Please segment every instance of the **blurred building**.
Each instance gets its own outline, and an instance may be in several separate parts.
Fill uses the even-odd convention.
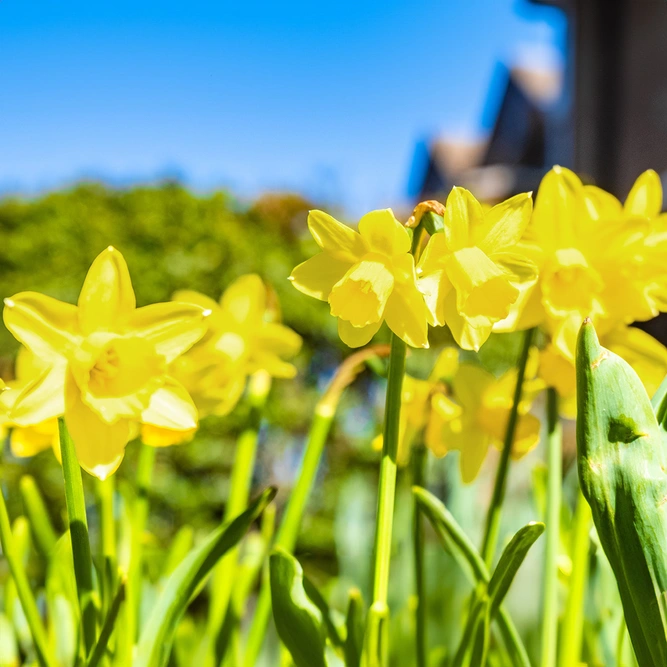
[[[490,134],[479,142],[467,143],[443,136],[431,138],[417,147],[412,167],[410,195],[419,200],[445,194],[454,183],[470,187],[482,198],[492,201],[519,191],[534,190],[544,172],[555,163],[573,167],[582,177],[624,198],[637,175],[649,167],[667,177],[667,0],[529,0],[535,4],[549,5],[564,10],[568,20],[568,46],[565,67],[499,67],[490,88],[486,114],[497,109]],[[498,80],[503,80],[502,94],[498,96]]]

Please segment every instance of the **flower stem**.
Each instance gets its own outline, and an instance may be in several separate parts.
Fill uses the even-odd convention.
[[[584,618],[584,607],[586,586],[588,578],[589,562],[590,531],[592,518],[590,507],[579,490],[573,521],[571,554],[572,569],[568,591],[568,597],[561,630],[559,665],[563,667],[579,664],[582,645]]]
[[[425,542],[423,518],[417,502],[413,499],[413,548],[416,603],[416,667],[427,667],[427,617],[424,561],[424,546]],[[413,449],[412,456],[413,485],[423,487],[425,479],[425,470],[427,459],[427,450],[422,444]]]
[[[75,449],[63,418],[58,419],[66,502],[73,556],[74,569],[81,614],[84,644],[86,656],[90,651],[96,642],[97,622],[97,612],[94,600],[95,594],[93,580],[92,560],[90,547],[82,476]]]
[[[124,626],[122,635],[124,646],[124,659],[130,663],[133,647],[137,639],[141,598],[143,550],[143,541],[148,517],[149,501],[148,495],[151,484],[156,452],[155,448],[141,443],[137,465],[136,486],[136,496],[132,507],[130,553],[126,584],[126,593]]]
[[[548,388],[547,393],[547,445],[548,449],[547,460],[548,468],[546,522],[546,542],[543,580],[544,584],[543,601],[542,634],[541,667],[552,667],[556,666],[558,630],[558,581],[557,560],[559,543],[562,475],[562,446],[561,427],[558,414],[558,397],[554,388]]]
[[[320,461],[334,415],[335,407],[332,409],[327,403],[321,403],[316,409],[307,442],[303,459],[296,483],[290,495],[283,519],[275,539],[275,546],[279,546],[291,553],[294,550],[307,500],[313,486]],[[271,592],[268,578],[264,576],[253,620],[249,632],[244,658],[244,667],[254,667],[257,663],[263,642],[269,617],[271,612]]]
[[[3,494],[0,490],[0,545],[2,549],[2,553],[8,564],[10,573],[15,584],[18,597],[30,631],[39,663],[43,667],[55,667],[56,663],[50,652],[46,632],[43,625],[35,599],[32,593],[28,579],[19,555],[15,546],[8,513]]]
[[[382,456],[379,480],[375,543],[375,558],[373,596],[373,606],[377,614],[384,614],[388,612],[388,589],[390,565],[397,466],[396,462],[399,436],[399,425],[403,379],[405,370],[406,343],[392,333],[386,398]],[[381,647],[376,647],[375,657],[386,654]]]
[[[506,428],[503,446],[498,465],[491,502],[488,511],[481,555],[487,567],[491,568],[494,559],[499,533],[502,508],[505,494],[510,458],[519,416],[518,412],[522,397],[523,386],[528,358],[534,335],[534,329],[528,329],[524,333],[522,346],[517,364],[517,377],[512,405]]]
[[[224,514],[224,521],[230,521],[246,509],[252,481],[260,429],[265,406],[271,386],[271,377],[266,373],[261,371],[254,374],[250,379],[248,389],[248,400],[251,407],[247,425],[239,436],[236,445],[235,458],[231,474],[230,487]],[[216,639],[222,628],[234,585],[238,559],[238,546],[226,553],[214,570],[210,613],[207,633],[211,647],[215,647],[219,650],[220,646]],[[215,665],[221,663],[222,655],[215,655]]]
[[[113,475],[105,480],[100,480],[97,485],[100,511],[101,551],[102,557],[115,559],[116,555],[116,538],[114,508],[115,480]]]

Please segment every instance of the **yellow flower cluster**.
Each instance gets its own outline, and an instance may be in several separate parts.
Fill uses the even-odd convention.
[[[340,338],[352,348],[366,344],[384,323],[398,336],[413,347],[428,347],[427,326],[448,326],[457,344],[465,350],[478,350],[492,332],[503,333],[539,326],[548,336],[538,372],[545,383],[558,389],[571,409],[574,395],[574,350],[577,332],[585,317],[591,317],[605,345],[633,363],[651,392],[667,372],[667,350],[650,336],[629,326],[632,322],[646,320],[667,309],[667,272],[663,266],[667,243],[667,216],[661,216],[662,191],[658,175],[650,170],[640,176],[624,204],[600,188],[583,184],[573,172],[556,166],[542,180],[533,210],[531,194],[520,194],[492,207],[483,207],[466,189],[454,187],[442,208],[442,229],[431,235],[415,267],[409,230],[399,224],[390,210],[374,211],[361,218],[358,233],[318,210],[310,213],[309,228],[322,252],[295,268],[290,279],[299,291],[329,303],[331,314],[338,318]]]
[[[128,268],[120,252],[111,247],[99,255],[88,272],[76,306],[28,291],[5,300],[4,319],[6,326],[24,346],[17,360],[15,378],[0,395],[0,427],[11,430],[10,441],[14,454],[26,457],[52,445],[58,454],[57,418],[63,416],[74,442],[81,467],[102,480],[115,471],[121,463],[127,443],[142,430],[145,443],[163,447],[189,438],[196,431],[200,414],[223,413],[231,409],[243,391],[248,375],[259,371],[278,377],[292,377],[296,369],[282,359],[297,353],[302,341],[294,332],[275,322],[266,321],[268,291],[257,275],[245,276],[236,281],[223,296],[220,305],[195,292],[178,293],[174,301],[137,308]]]
[[[411,448],[423,433],[423,443],[437,457],[443,457],[451,451],[458,451],[461,475],[464,482],[469,483],[476,477],[491,446],[501,449],[512,404],[518,370],[513,369],[497,377],[475,364],[459,361],[458,350],[448,347],[442,351],[428,380],[420,380],[407,375],[404,380],[400,421],[398,463],[403,466],[408,462]],[[529,411],[536,397],[545,386],[543,381],[536,377],[538,358],[534,353],[529,360],[512,451],[512,457],[518,460],[538,445],[540,434],[540,421]],[[374,449],[382,449],[382,435],[373,440]]]

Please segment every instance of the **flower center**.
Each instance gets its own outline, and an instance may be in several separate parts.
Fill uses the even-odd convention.
[[[545,304],[549,309],[560,313],[575,310],[589,314],[592,308],[593,299],[602,289],[603,285],[596,271],[590,267],[582,253],[578,249],[570,248],[558,250],[545,268],[543,274],[543,291]]]

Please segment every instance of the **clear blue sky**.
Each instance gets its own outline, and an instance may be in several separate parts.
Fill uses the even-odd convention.
[[[246,198],[266,189],[289,189],[343,204],[354,216],[370,208],[394,205],[404,199],[415,141],[437,132],[468,136],[482,132],[482,113],[495,63],[548,58],[563,52],[565,23],[557,11],[510,0],[356,1],[351,0],[287,1],[112,0],[0,0],[0,191],[36,192],[95,175],[122,184],[177,173],[194,188],[228,187]]]

